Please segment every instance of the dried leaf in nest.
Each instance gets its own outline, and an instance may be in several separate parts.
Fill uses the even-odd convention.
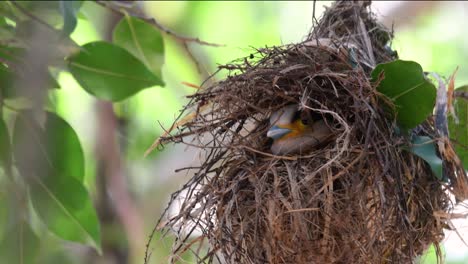
[[[298,44],[260,49],[252,56],[221,67],[230,71],[229,77],[211,86],[198,90],[186,107],[193,117],[179,122],[177,134],[163,136],[158,143],[181,142],[200,148],[206,155],[190,180],[172,196],[170,206],[179,205],[176,211],[167,209],[159,222],[159,228],[175,237],[170,262],[176,262],[183,252],[191,252],[199,263],[410,263],[433,243],[437,249],[443,237],[443,228],[447,226],[452,205],[448,191],[452,190],[453,183],[440,183],[425,161],[402,147],[411,145],[409,140],[396,132],[394,123],[378,103],[383,97],[369,80],[370,69],[379,63],[394,59],[394,55],[385,48],[392,35],[377,23],[365,4],[343,1],[334,4],[326,13],[307,41]],[[302,119],[318,117],[330,131],[330,137],[309,149],[300,148],[299,153],[273,154],[271,150],[278,134],[287,130],[271,131],[286,116]],[[454,153],[443,155],[445,173],[466,182],[466,175],[459,165],[445,158]],[[439,134],[430,117],[412,133],[436,139]]]

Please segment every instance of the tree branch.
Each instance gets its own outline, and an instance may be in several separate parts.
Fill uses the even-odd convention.
[[[139,12],[131,12],[128,7],[126,9],[115,7],[111,2],[105,1],[97,0],[94,2],[115,13],[120,15],[124,15],[128,14],[134,17],[141,19],[154,26],[159,30],[167,35],[171,36],[179,42],[187,53],[189,57],[195,65],[199,73],[201,73],[201,69],[200,64],[193,54],[189,48],[188,43],[195,43],[201,45],[215,47],[224,47],[224,44],[218,44],[201,40],[197,37],[191,37],[185,36],[175,32],[168,28],[163,25],[157,20],[155,18],[149,17]]]
[[[202,45],[214,47],[222,47],[226,45],[204,41],[198,38],[184,36],[177,33],[171,30],[163,25],[158,21],[152,17],[148,17],[142,14],[137,14],[133,12],[128,12],[129,10],[125,10],[117,8],[110,3],[106,1],[95,0],[95,2],[100,5],[112,11],[121,15],[125,15],[127,11],[129,15],[136,17],[145,21],[157,27],[161,31],[168,35],[169,35],[178,40],[185,43],[188,42],[193,42]]]
[[[153,25],[161,31],[168,35],[169,35],[180,41],[185,43],[190,42],[196,43],[202,45],[217,47],[221,47],[226,45],[213,43],[201,40],[197,37],[192,37],[184,36],[173,31],[167,28],[154,18],[145,16],[144,14],[138,14],[134,12],[128,12],[130,10],[124,10],[117,8],[110,3],[106,1],[96,0],[95,2],[100,5],[112,11],[121,15],[125,15],[127,11],[128,13],[132,16],[136,17],[145,21]]]

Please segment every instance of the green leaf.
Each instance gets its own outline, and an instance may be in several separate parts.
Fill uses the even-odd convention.
[[[455,148],[457,154],[461,160],[465,169],[468,170],[468,99],[459,97],[456,97],[453,104],[454,109],[458,119],[458,124],[453,116],[449,115],[448,120],[448,124],[450,133],[450,137]],[[468,86],[465,86],[455,89],[456,92],[464,92],[468,93]]]
[[[101,99],[116,101],[122,100],[134,94],[143,89],[157,85],[163,86],[164,84],[162,80],[147,69],[145,65],[123,48],[106,42],[99,41],[85,44],[80,52],[68,58],[68,67],[73,76],[86,91]]]
[[[39,243],[39,239],[36,235],[31,229],[28,223],[20,221],[15,224],[13,228],[6,233],[2,241],[0,241],[0,263],[21,264],[31,263],[35,263],[36,258],[40,244]]]
[[[14,87],[14,83],[17,76],[15,72],[9,67],[5,63],[0,63],[0,84],[1,82],[0,90],[3,98],[10,98],[15,96],[16,92]],[[16,65],[20,63],[24,53],[25,49],[21,48],[5,46],[0,44],[0,57],[7,62],[12,63]]]
[[[0,64],[0,83],[2,84],[0,87],[1,94],[3,98],[10,98],[15,96],[14,82],[15,80],[15,73],[9,68],[5,65],[1,63]]]
[[[15,28],[12,26],[6,23],[6,20],[2,17],[0,17],[0,19],[3,18],[3,20],[0,20],[0,40],[4,43],[8,43],[13,42],[15,41],[14,36],[15,38]]]
[[[410,149],[413,153],[420,157],[427,162],[430,166],[432,171],[439,180],[443,180],[443,163],[441,159],[437,156],[435,144],[431,138],[426,136],[415,136],[412,141],[412,145]]]
[[[0,57],[13,65],[23,71],[23,74],[17,74],[13,69],[2,63],[0,63],[0,81],[1,85],[0,88],[3,98],[10,98],[14,97],[21,96],[18,92],[18,89],[15,89],[15,84],[21,76],[28,76],[26,71],[27,67],[22,60],[23,54],[25,53],[25,49],[16,47],[12,47],[4,46],[0,45]],[[52,75],[50,71],[46,77],[46,88],[50,89],[55,88],[60,88],[60,86]]]
[[[54,76],[49,72],[49,74],[48,74],[46,82],[47,82],[47,87],[45,88],[52,89],[59,89],[61,88],[60,84],[59,84]]]
[[[163,39],[159,31],[153,26],[140,19],[126,15],[116,26],[113,32],[113,42],[118,45],[124,48],[140,60],[157,76],[161,76],[161,68],[164,62],[164,44]]]
[[[78,136],[72,127],[64,120],[57,115],[51,112],[47,112],[46,122],[44,127],[44,131],[46,136],[45,142],[48,158],[53,165],[56,172],[63,175],[68,175],[73,177],[82,182],[84,178],[84,153],[80,142]]]
[[[25,48],[11,47],[3,45],[0,45],[0,57],[8,61],[19,62],[25,51]]]
[[[84,180],[84,154],[78,136],[72,127],[64,120],[52,112],[46,112],[46,120],[43,127],[26,115],[20,114],[15,122],[13,141],[15,145],[15,160],[24,174],[30,174],[30,170],[42,177],[49,175],[55,178],[72,177],[81,182]],[[23,168],[28,168],[29,172],[24,170]]]
[[[59,1],[17,1],[16,4],[20,6],[30,14],[45,22],[53,27],[61,27],[64,23],[60,8],[60,4]],[[12,13],[19,19],[16,22],[28,20],[31,18],[25,14],[21,11],[15,7],[12,7]]]
[[[26,112],[18,115],[15,125],[13,140],[15,146],[14,151],[15,160],[19,171],[30,187],[31,200],[37,213],[51,232],[64,239],[77,242],[88,243],[100,251],[100,235],[99,224],[95,210],[92,205],[90,197],[82,183],[84,170],[83,152],[77,136],[69,124],[55,114],[49,112],[45,113],[45,121],[42,126],[30,113]]]
[[[3,119],[0,119],[0,162],[2,167],[4,168],[5,172],[12,171],[10,170],[11,162],[11,154],[12,152],[9,134],[8,129]]]
[[[101,252],[101,242],[99,221],[89,195],[82,183],[73,177],[53,177],[48,174],[43,177],[36,177],[30,186],[31,200],[35,210],[39,216],[51,232],[66,240],[89,244]]]
[[[8,24],[5,18],[6,17],[0,16],[0,27],[7,26]]]
[[[9,215],[9,211],[7,198],[7,194],[4,182],[2,182],[2,179],[0,175],[0,241],[2,241],[4,237],[5,232],[8,225]]]
[[[395,104],[395,112],[391,114],[396,115],[397,122],[402,128],[411,129],[424,121],[428,116],[432,114],[436,98],[436,88],[432,83],[425,79],[422,68],[418,63],[411,61],[396,60],[392,62],[377,65],[371,74],[373,82],[377,82],[382,73],[385,78],[377,85],[377,90],[388,97]]]

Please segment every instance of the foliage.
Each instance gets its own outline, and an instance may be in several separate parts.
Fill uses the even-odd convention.
[[[377,91],[383,94],[391,103],[382,103],[382,105],[396,121],[399,129],[406,135],[408,131],[414,128],[425,120],[433,113],[436,100],[436,89],[429,79],[426,78],[422,69],[421,65],[413,61],[396,60],[388,63],[379,64],[371,73],[372,80],[377,84]],[[462,99],[458,99],[455,103],[455,111],[460,116],[460,120],[456,123],[453,117],[449,121],[450,132],[454,134],[455,144],[457,152],[464,163],[465,168],[467,168],[466,159],[468,152],[466,149],[467,132],[467,109],[466,100]],[[409,149],[405,147],[404,148],[423,158],[431,167],[434,174],[438,179],[443,180],[442,165],[442,161],[436,151],[436,146],[430,138],[423,136],[414,136],[411,140],[412,144]],[[467,89],[463,87],[457,90]]]
[[[372,78],[374,82],[383,77],[377,86],[377,90],[387,96],[393,102],[395,107],[393,112],[399,125],[403,128],[408,129],[412,128],[421,123],[431,114],[435,104],[436,92],[434,85],[425,79],[422,68],[417,62],[397,60],[392,62],[377,65],[372,74]]]
[[[461,160],[465,168],[468,170],[468,98],[458,97],[460,98],[456,98],[453,106],[456,114],[456,116],[449,116],[449,129],[451,133],[450,135],[453,140],[455,147],[456,152]],[[468,86],[466,85],[455,89],[455,93],[468,93]]]
[[[432,139],[426,136],[415,136],[412,142],[413,144],[410,150],[417,155],[425,160],[431,167],[432,171],[436,176],[439,180],[443,180],[443,172],[442,161],[437,155],[435,145]]]
[[[112,41],[95,41],[78,45],[70,36],[76,28],[78,18],[91,23],[96,19],[81,9],[84,1],[63,1],[15,1],[5,2],[0,5],[0,164],[1,170],[0,175],[0,263],[4,262],[12,257],[28,262],[27,258],[34,258],[37,254],[37,245],[44,242],[42,227],[61,239],[89,244],[99,250],[101,242],[98,219],[84,177],[86,165],[94,161],[84,159],[82,143],[87,136],[75,132],[75,128],[66,121],[58,111],[47,108],[48,112],[39,113],[35,100],[22,86],[22,80],[33,72],[27,68],[37,69],[30,60],[24,60],[27,56],[39,52],[32,43],[31,28],[37,28],[55,37],[47,49],[53,59],[39,66],[44,74],[44,81],[31,88],[41,90],[42,95],[51,93],[50,89],[61,88],[56,80],[57,72],[70,72],[85,91],[99,99],[121,102],[152,86],[163,86],[166,80],[162,76],[161,69],[166,51],[160,30],[150,23],[129,13],[122,14],[120,21],[112,31]],[[454,102],[459,122],[450,117],[450,128],[452,137],[461,144],[455,144],[456,149],[466,168],[468,161],[466,133],[467,125],[466,102],[461,99]],[[268,37],[275,35],[271,23],[262,23],[262,28],[256,27],[228,36],[244,46],[246,37],[241,34],[251,34],[256,46],[263,45]],[[210,12],[216,15],[195,17],[206,21],[222,21],[222,12]],[[248,7],[229,10],[241,14],[246,10],[255,10]],[[173,64],[179,75],[185,66],[178,63]],[[219,30],[213,30],[213,23],[200,23],[209,26],[210,31],[224,33]],[[399,122],[414,124],[413,116]],[[265,9],[260,13],[251,15],[255,19],[266,14]],[[33,215],[37,215],[43,225],[35,223]],[[246,25],[238,28],[250,28],[246,18],[241,20]],[[223,52],[238,57],[225,49],[216,52]],[[405,115],[400,108],[397,117]],[[42,168],[36,164],[47,164],[46,168]],[[418,116],[425,115],[418,108]],[[28,152],[35,153],[32,159]],[[215,26],[227,27],[221,23]],[[259,38],[260,33],[267,37]],[[183,52],[177,52],[181,57]]]
[[[29,2],[8,1],[0,6],[0,81],[2,85],[0,91],[1,116],[0,121],[0,165],[3,170],[0,174],[0,224],[0,262],[19,259],[20,263],[32,263],[36,255],[38,246],[43,238],[37,235],[37,228],[45,228],[61,239],[88,244],[101,252],[101,235],[98,217],[91,198],[84,184],[85,160],[80,137],[71,125],[56,113],[45,107],[44,102],[39,99],[47,96],[51,89],[60,87],[55,79],[57,72],[70,72],[84,90],[97,98],[114,102],[124,100],[144,89],[155,86],[164,86],[161,70],[164,59],[164,45],[162,36],[155,26],[126,13],[120,16],[121,20],[114,29],[113,41],[96,41],[79,46],[70,36],[77,26],[77,18],[93,20],[80,11],[83,1]],[[33,215],[38,216],[42,224],[36,224]],[[8,209],[14,208],[14,213]]]

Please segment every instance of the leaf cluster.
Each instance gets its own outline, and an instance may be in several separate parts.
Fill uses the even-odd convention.
[[[52,109],[46,109],[44,99],[55,89],[61,89],[57,78],[61,72],[70,72],[85,91],[97,98],[114,102],[124,100],[147,88],[164,85],[161,69],[164,62],[164,42],[159,30],[153,25],[122,10],[120,20],[112,30],[112,41],[99,41],[78,45],[71,35],[82,20],[96,21],[96,17],[89,17],[82,9],[85,4],[92,8],[102,8],[93,2],[63,1],[8,1],[0,5],[0,204],[0,262],[20,259],[20,263],[31,263],[39,253],[37,246],[44,238],[38,235],[45,231],[65,240],[91,245],[99,252],[101,251],[101,234],[98,216],[90,194],[85,185],[85,159],[80,137],[71,125]],[[41,220],[38,226],[36,216]]]

